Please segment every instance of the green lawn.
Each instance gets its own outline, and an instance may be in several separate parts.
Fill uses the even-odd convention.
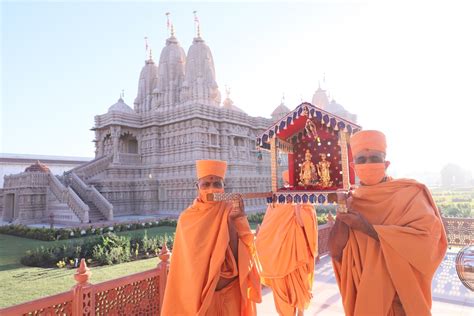
[[[42,246],[46,247],[66,243],[72,243],[89,238],[95,238],[93,237],[88,237],[71,239],[59,241],[42,241],[24,238],[22,238],[15,236],[0,234],[0,272],[5,270],[14,269],[19,267],[23,267],[20,263],[20,258],[24,255],[27,250],[31,250]],[[172,235],[175,231],[175,227],[154,227],[152,228],[142,229],[138,230],[121,232],[117,233],[118,235],[137,236],[143,236],[147,230],[148,237],[152,237],[158,235]]]
[[[54,268],[50,269],[26,267],[20,267],[15,269],[5,270],[0,272],[0,280],[1,284],[0,289],[0,308],[18,304],[28,301],[56,294],[70,290],[76,283],[73,276],[76,269],[58,269]],[[149,259],[109,266],[94,267],[90,268],[92,273],[90,283],[97,283],[150,269],[156,267],[159,261],[156,257]]]
[[[41,241],[0,234],[0,308],[18,304],[28,301],[70,290],[75,285],[75,281],[73,277],[76,269],[39,268],[23,266],[20,262],[20,258],[24,255],[27,250],[34,249],[41,246],[47,247],[57,244],[76,242],[87,237],[58,241]],[[150,269],[156,266],[159,261],[158,257],[110,266],[92,267],[91,283],[96,283],[101,282]],[[172,235],[175,231],[175,227],[154,227],[146,229],[148,237],[152,237],[158,235]],[[145,234],[145,229],[132,231],[120,232],[117,235],[142,236]],[[257,224],[251,223],[250,225],[253,230],[257,228]]]
[[[20,260],[27,250],[43,246],[47,247],[57,244],[76,242],[82,238],[59,241],[41,241],[0,234],[0,308],[55,294],[69,290],[76,283],[73,277],[75,269],[38,268],[28,267],[21,265]],[[116,278],[156,267],[159,259],[154,258],[116,265],[96,267],[91,268],[92,273],[91,282],[96,283]],[[148,237],[167,234],[171,235],[175,232],[175,227],[155,227],[146,229]],[[145,229],[140,230],[121,232],[117,235],[144,236]]]

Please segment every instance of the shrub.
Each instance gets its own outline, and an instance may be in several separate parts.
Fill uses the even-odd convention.
[[[101,235],[113,230],[117,232],[123,231],[140,229],[152,227],[162,226],[177,227],[177,219],[162,219],[162,220],[143,223],[123,224],[117,224],[111,227],[101,228],[94,228],[92,225],[87,228],[60,229],[40,228],[33,228],[22,225],[13,224],[4,226],[0,226],[0,234],[6,234],[47,241],[62,240],[84,237],[84,236]]]
[[[249,214],[247,217],[249,222],[252,223],[261,224],[263,221],[264,215],[265,217],[265,212],[257,212],[259,213]]]
[[[326,214],[321,214],[323,215],[318,215],[317,218],[318,225],[322,225],[327,223],[328,221],[328,215]]]
[[[165,226],[176,227],[177,225],[177,221],[176,219],[172,219],[164,218],[166,219],[161,219],[157,225],[158,226]]]
[[[106,233],[102,238],[101,243],[94,246],[92,254],[92,258],[100,264],[113,264],[125,262],[130,261],[130,238],[123,236],[118,236],[113,233]]]
[[[318,215],[327,214],[330,212],[335,215],[337,206],[330,204],[327,205],[319,205],[315,206],[316,212]]]

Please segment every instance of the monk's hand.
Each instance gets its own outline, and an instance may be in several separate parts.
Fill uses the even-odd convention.
[[[341,263],[343,250],[345,247],[349,238],[349,227],[337,217],[335,223],[330,232],[329,243],[329,249],[331,257],[337,261]]]
[[[378,235],[373,226],[367,220],[363,215],[356,211],[351,209],[346,213],[337,212],[337,219],[344,223],[352,229],[357,230],[373,238],[378,241]]]
[[[232,209],[229,214],[229,219],[234,220],[241,217],[245,217],[246,215],[244,208],[244,203],[242,197],[240,197],[237,199],[232,200]]]

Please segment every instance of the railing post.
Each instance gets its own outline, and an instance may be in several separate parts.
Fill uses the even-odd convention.
[[[164,294],[166,286],[169,264],[170,253],[167,247],[166,242],[167,242],[165,237],[165,240],[159,255],[160,261],[158,265],[159,285],[159,293],[160,311],[160,315],[162,309],[164,298]]]
[[[82,258],[78,269],[73,278],[78,282],[73,288],[72,315],[75,316],[81,316],[85,315],[90,316],[95,315],[94,300],[91,289],[91,285],[88,281],[91,274],[90,270],[87,266],[84,258]]]

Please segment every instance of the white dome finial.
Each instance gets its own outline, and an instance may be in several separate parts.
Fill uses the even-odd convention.
[[[170,18],[170,14],[171,14],[170,12],[166,12],[165,14],[167,18],[167,30],[171,31],[170,32],[170,37],[174,37],[175,35],[174,25],[173,24]]]
[[[200,26],[200,22],[198,17],[197,15],[197,11],[195,11],[197,10],[193,11],[194,18],[194,22],[195,26],[196,37],[200,38],[201,36]]]

